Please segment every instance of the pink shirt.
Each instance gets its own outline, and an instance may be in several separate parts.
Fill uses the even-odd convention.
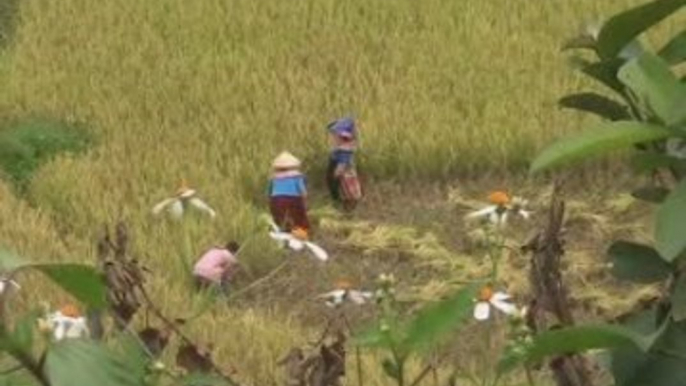
[[[194,270],[194,275],[219,283],[223,276],[230,278],[238,262],[237,258],[226,249],[215,247],[206,252],[198,261],[195,265]]]

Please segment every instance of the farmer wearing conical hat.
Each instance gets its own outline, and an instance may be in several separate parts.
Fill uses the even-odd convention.
[[[307,195],[306,180],[305,176],[299,171],[302,162],[289,152],[284,152],[275,158],[272,165],[273,169],[273,174],[269,185],[270,207],[271,213],[274,221],[278,227],[285,231],[289,232],[296,230],[307,233],[310,229],[310,226],[306,210],[306,199]]]
[[[354,120],[351,118],[343,118],[332,122],[327,125],[333,144],[333,148],[330,154],[327,172],[327,183],[332,199],[343,204],[346,209],[352,209],[361,198],[361,189],[354,162],[354,155],[357,145],[357,132]]]

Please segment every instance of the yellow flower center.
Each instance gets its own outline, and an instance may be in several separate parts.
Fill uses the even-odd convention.
[[[308,238],[308,233],[306,229],[300,228],[296,228],[292,230],[291,234],[296,238],[300,240],[307,240]]]
[[[502,191],[496,191],[489,194],[488,198],[491,203],[495,205],[502,206],[506,205],[510,203],[511,199],[508,194]]]
[[[487,302],[488,301],[492,298],[493,294],[493,289],[489,286],[485,286],[480,290],[479,297],[479,301]]]
[[[345,279],[340,279],[336,281],[335,286],[336,289],[348,290],[353,288],[353,286],[351,282],[349,280]]]
[[[177,190],[177,195],[180,195],[189,190],[190,188],[187,183],[186,179],[181,179],[179,186],[179,187]]]
[[[80,316],[80,312],[77,307],[71,304],[67,304],[60,309],[60,313],[65,316],[69,317],[76,318]]]

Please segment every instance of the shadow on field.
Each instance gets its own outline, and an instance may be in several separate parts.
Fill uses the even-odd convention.
[[[13,37],[16,29],[18,19],[20,4],[20,0],[2,0],[0,3],[0,49],[5,48],[9,43]]]

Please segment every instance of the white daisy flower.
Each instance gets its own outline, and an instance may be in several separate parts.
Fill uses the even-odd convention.
[[[489,201],[493,204],[484,208],[470,213],[465,216],[468,219],[486,219],[492,224],[500,227],[505,226],[510,215],[522,217],[524,219],[529,219],[532,213],[524,208],[528,205],[528,201],[519,197],[512,198],[504,192],[497,191],[489,194]]]
[[[304,237],[299,237],[293,233],[282,231],[277,225],[272,222],[270,222],[271,229],[269,233],[270,237],[284,247],[299,252],[307,249],[313,256],[322,261],[327,261],[329,258],[329,254],[323,248],[316,244],[306,240]]]
[[[87,324],[87,319],[79,314],[77,309],[72,306],[65,306],[59,311],[48,314],[45,319],[39,319],[39,325],[42,330],[51,332],[55,341],[60,341],[64,339],[87,338],[89,335],[89,330]]]
[[[217,216],[215,210],[197,196],[197,192],[193,189],[189,188],[183,179],[181,186],[174,197],[168,198],[154,205],[152,212],[155,215],[159,215],[162,211],[167,210],[172,218],[177,219],[182,218],[185,212],[190,208],[197,210],[213,218]]]
[[[475,319],[481,321],[489,319],[491,315],[491,308],[494,308],[508,315],[517,315],[519,312],[516,306],[510,302],[511,296],[504,292],[494,292],[491,287],[487,286],[481,289],[481,291],[473,313]]]
[[[11,279],[7,278],[0,277],[0,295],[4,294],[5,290],[9,290],[9,288],[13,287],[17,290],[21,288],[18,283]]]
[[[346,282],[337,284],[337,289],[318,296],[320,298],[324,299],[327,306],[334,308],[341,306],[347,301],[357,305],[361,305],[366,303],[370,300],[374,298],[374,293],[369,291],[363,291],[350,288],[352,287]]]

